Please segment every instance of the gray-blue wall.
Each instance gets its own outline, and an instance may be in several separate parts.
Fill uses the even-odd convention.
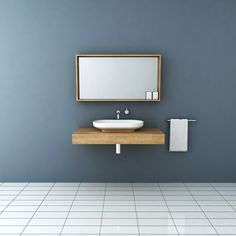
[[[236,181],[236,112],[235,108],[236,96],[236,0],[78,0],[0,0],[0,181]],[[80,103],[75,101],[75,72],[74,57],[75,53],[159,53],[163,54],[162,77],[162,99],[159,104],[135,103]],[[116,157],[114,145],[71,145],[71,135],[75,128],[91,126],[94,119],[103,118],[114,118],[116,108],[124,109],[127,105],[132,110],[132,117],[144,120],[147,127],[160,127],[166,134],[168,130],[167,119],[173,117],[184,117],[197,119],[199,121],[190,125],[190,150],[186,153],[168,153],[168,145],[122,146],[122,155]]]

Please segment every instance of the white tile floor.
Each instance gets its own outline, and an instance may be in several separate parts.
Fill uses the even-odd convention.
[[[134,236],[143,235],[147,236],[160,235],[172,235],[187,236],[200,235],[204,236],[211,235],[232,235],[236,236],[236,183],[0,183],[0,235],[45,235],[77,235],[84,236],[113,235]]]

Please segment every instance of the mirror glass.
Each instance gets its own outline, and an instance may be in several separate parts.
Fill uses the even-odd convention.
[[[99,100],[103,101],[110,100],[126,101],[131,100],[147,100],[147,92],[159,92],[160,78],[159,56],[87,56],[79,56],[77,60],[78,66],[78,100]],[[156,100],[160,100],[157,97]]]

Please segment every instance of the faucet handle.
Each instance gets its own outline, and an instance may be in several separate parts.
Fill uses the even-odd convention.
[[[131,114],[130,113],[130,110],[126,107],[125,111],[124,109],[124,114],[127,115]]]

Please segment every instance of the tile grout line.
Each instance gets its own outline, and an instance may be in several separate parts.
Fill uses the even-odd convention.
[[[54,185],[54,182],[50,188],[47,193],[41,201],[42,202],[38,205],[37,209],[36,209],[28,222],[24,227],[20,234],[20,236],[22,235],[32,219],[33,219],[34,216],[44,201],[50,192]]]
[[[100,224],[99,232],[99,236],[101,235],[102,225],[103,221],[103,217],[105,202],[106,197],[107,183],[105,183],[104,197],[103,198],[102,212]]]
[[[161,187],[159,183],[157,183],[157,187],[159,188],[165,203],[169,213],[171,217],[173,223],[178,235],[180,236],[180,234],[176,225],[173,217],[171,212],[167,203],[164,195],[162,191]]]
[[[29,184],[28,182],[22,189],[23,190],[20,190],[18,194],[11,200],[9,204],[7,204],[7,205],[2,211],[0,214],[0,215],[5,211],[8,206],[10,206],[11,203],[20,195]]]
[[[222,195],[210,182],[210,184],[213,188],[224,200],[225,201],[229,204],[234,211],[235,213],[236,211],[236,210],[233,206],[233,205],[230,204],[228,200],[225,199],[224,195]]]
[[[135,213],[136,217],[137,227],[138,231],[138,235],[140,236],[140,231],[139,227],[138,216],[136,204],[135,195],[133,183],[131,183],[132,187],[133,194],[134,200]]]
[[[191,200],[167,200],[170,202],[174,201],[179,202],[183,201],[188,202],[193,201]],[[44,205],[46,206],[67,206],[69,205],[57,204],[59,205],[54,204],[50,205],[51,204]],[[190,204],[191,205],[181,204],[174,205],[174,204],[171,206],[193,206]],[[56,200],[45,200],[49,202],[60,201],[65,201],[63,200],[59,200],[55,199]],[[39,200],[15,200],[18,201],[41,201]],[[124,202],[128,200],[107,200],[110,201],[124,201]],[[212,206],[212,204],[203,204],[203,206]],[[23,204],[21,205],[16,205],[19,206],[29,206],[28,204],[24,205]],[[78,200],[81,201],[95,201],[93,200]],[[111,204],[108,206],[116,206],[116,204]],[[213,200],[218,202],[223,201],[223,200]],[[160,206],[162,205],[157,204],[154,204],[154,206]],[[83,206],[90,206],[90,204],[86,204],[88,205],[80,205]],[[148,196],[157,196],[157,195],[145,195]],[[69,195],[60,195],[63,196],[71,196]],[[36,196],[34,195],[26,195],[29,196]],[[136,200],[139,201],[146,201],[144,200]],[[99,195],[92,195],[95,196],[101,196]],[[65,200],[66,201],[71,201],[69,200]],[[207,200],[205,201],[209,201],[211,200]],[[30,206],[34,206],[36,205],[32,205]],[[227,202],[227,200],[224,200],[225,201]],[[230,203],[227,204],[231,205]],[[4,196],[6,195],[1,195]],[[57,196],[59,196],[58,194]],[[128,201],[130,201],[129,199]],[[199,201],[201,201],[200,199]],[[143,206],[145,206],[144,204]],[[222,196],[223,198],[223,195]]]
[[[76,192],[75,191],[75,195],[73,199],[69,209],[68,208],[68,212],[65,219],[60,232],[59,235],[62,235],[63,231],[64,228],[69,215],[73,206],[73,204],[79,191],[79,190],[81,183],[79,183],[79,187],[78,185]]]
[[[191,192],[191,190],[189,190],[188,186],[186,186],[185,182],[184,184],[185,186],[188,191],[196,203],[199,208],[200,208],[202,212],[205,216],[208,221],[215,231],[217,235],[220,235],[217,230],[216,230],[214,226],[209,219],[202,208],[199,204],[195,197],[194,196]]]

